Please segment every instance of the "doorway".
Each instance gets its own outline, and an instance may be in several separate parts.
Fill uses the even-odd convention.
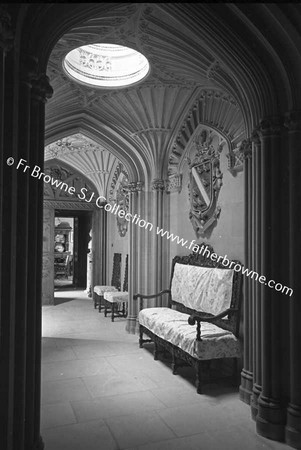
[[[89,242],[91,238],[90,233],[92,226],[92,212],[88,211],[69,211],[55,209],[55,242],[54,265],[54,284],[55,290],[62,289],[86,289],[87,285],[87,273],[88,265],[87,261],[89,252]]]

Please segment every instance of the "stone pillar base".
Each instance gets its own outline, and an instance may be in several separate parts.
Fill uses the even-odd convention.
[[[258,434],[264,437],[274,440],[280,441],[284,441],[284,433],[285,417],[284,412],[282,407],[281,409],[280,403],[272,399],[265,397],[259,397],[258,402],[258,413],[256,417],[256,430]]]
[[[245,369],[243,369],[241,373],[241,384],[239,388],[239,396],[242,401],[248,404],[250,404],[251,397],[252,393],[253,381],[253,374]]]
[[[255,421],[258,413],[258,400],[261,393],[261,386],[255,383],[254,382],[253,389],[253,393],[252,393],[250,405],[251,405],[251,411],[252,419]]]
[[[137,323],[136,317],[128,317],[127,320],[126,327],[126,331],[130,334],[136,334],[136,321]]]
[[[297,449],[301,449],[301,407],[296,405],[290,404],[287,410],[287,424],[285,430],[285,437],[286,443],[292,447]]]

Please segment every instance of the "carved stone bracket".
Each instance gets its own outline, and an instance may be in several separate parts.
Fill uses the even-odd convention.
[[[294,111],[288,112],[285,118],[284,125],[286,127],[291,131],[294,131],[301,130],[301,110],[298,110]]]
[[[182,189],[182,174],[176,174],[168,177],[168,178],[166,181],[166,189],[167,193],[171,193],[176,192],[180,193]]]
[[[244,160],[246,159],[250,159],[252,155],[252,142],[250,138],[249,139],[243,140],[241,144],[238,148],[234,149],[226,155],[228,159],[228,168],[232,173],[242,171],[243,169]]]
[[[11,18],[7,11],[6,10],[2,4],[0,7],[0,47],[3,51],[5,53],[9,51],[13,48],[14,42],[14,35],[11,24]]]
[[[129,182],[128,185],[128,191],[132,193],[139,192],[137,191],[142,191],[143,186],[143,182],[141,181],[137,181],[135,182]]]
[[[22,82],[30,87],[32,87],[33,83],[39,79],[38,66],[38,58],[32,55],[23,55],[21,61],[21,69],[20,78]]]
[[[154,179],[152,182],[152,190],[157,191],[164,191],[165,187],[165,181],[162,179]]]
[[[262,120],[256,129],[256,130],[261,139],[262,138],[275,135],[280,137],[280,135],[284,129],[284,127],[283,118],[276,116],[278,117],[265,118],[267,119]]]
[[[38,79],[33,81],[32,86],[32,97],[39,101],[44,102],[45,102],[52,97],[53,93],[53,89],[51,85],[50,86],[49,78],[44,74],[40,75]]]

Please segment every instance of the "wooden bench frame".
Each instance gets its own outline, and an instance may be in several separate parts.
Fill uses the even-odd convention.
[[[177,310],[189,315],[188,322],[191,325],[196,325],[196,340],[201,342],[201,322],[207,322],[212,323],[223,329],[230,331],[237,337],[239,336],[240,315],[242,292],[242,276],[241,272],[234,272],[232,290],[232,294],[230,308],[215,316],[197,311],[186,307],[182,304],[172,300],[171,295],[171,287],[175,264],[177,263],[197,266],[227,269],[221,262],[213,261],[207,257],[197,253],[193,253],[187,256],[177,256],[173,258],[171,271],[170,288],[153,295],[135,294],[133,298],[139,301],[139,312],[143,307],[144,300],[157,298],[167,294],[168,296],[168,307],[175,305]],[[171,354],[172,360],[172,373],[177,374],[178,359],[183,361],[194,368],[196,373],[196,385],[198,394],[202,394],[202,376],[201,365],[211,360],[203,360],[194,357],[180,348],[164,340],[142,325],[139,324],[139,345],[141,349],[144,343],[150,342],[154,342],[155,347],[154,354],[154,359],[157,360],[160,347]],[[237,359],[234,357],[234,370],[237,371]],[[214,253],[213,247],[206,245],[210,253]],[[149,339],[143,339],[144,333]],[[233,262],[240,264],[238,260]]]

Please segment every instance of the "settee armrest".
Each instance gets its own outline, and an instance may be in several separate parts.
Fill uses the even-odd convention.
[[[158,293],[149,295],[146,295],[138,293],[133,296],[133,300],[137,300],[140,299],[139,304],[139,310],[143,309],[143,303],[144,299],[150,299],[159,297],[165,294],[171,294],[171,290],[167,289],[165,290],[163,290]]]
[[[228,308],[228,309],[214,316],[207,317],[199,315],[200,314],[195,313],[191,314],[188,319],[188,323],[193,326],[193,325],[197,324],[197,335],[196,339],[197,341],[201,341],[201,322],[207,322],[211,323],[218,319],[220,319],[228,315],[229,313],[238,312],[238,308]]]

